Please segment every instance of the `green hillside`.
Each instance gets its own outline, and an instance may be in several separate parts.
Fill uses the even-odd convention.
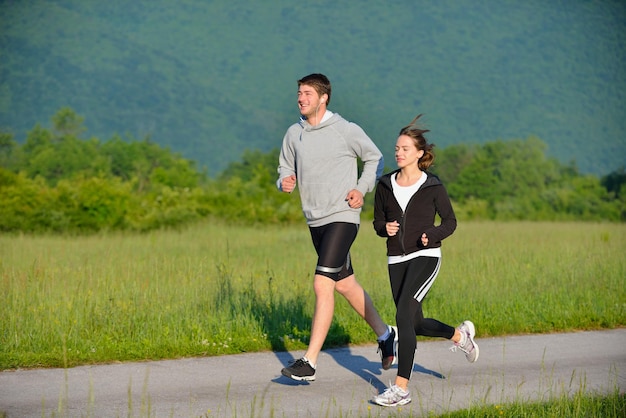
[[[192,0],[168,1],[23,0],[0,2],[0,129],[12,132],[20,143],[37,122],[47,126],[52,115],[66,105],[85,117],[86,135],[106,139],[117,133],[135,138],[147,137],[196,161],[213,175],[240,157],[245,149],[269,150],[279,146],[287,126],[297,119],[296,79],[311,72],[325,72],[334,84],[331,109],[362,125],[391,162],[396,132],[420,112],[431,131],[430,139],[440,147],[459,143],[528,138],[535,135],[549,145],[548,153],[565,163],[574,160],[582,172],[606,174],[626,164],[626,3],[622,1],[473,1],[467,0],[375,2],[293,1]]]

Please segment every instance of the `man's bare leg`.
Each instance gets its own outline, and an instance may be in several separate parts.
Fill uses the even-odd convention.
[[[376,334],[379,337],[385,334],[388,328],[386,323],[381,318],[374,306],[370,296],[356,280],[354,274],[344,279],[337,282],[335,288],[350,304],[357,313],[363,318],[364,318]]]
[[[336,282],[325,276],[316,274],[314,278],[314,289],[316,297],[315,309],[312,322],[312,326],[310,342],[306,352],[305,356],[312,365],[316,365],[318,356],[321,350],[331,325],[334,312],[334,294]]]

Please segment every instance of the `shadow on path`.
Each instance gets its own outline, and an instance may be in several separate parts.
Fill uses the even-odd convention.
[[[304,309],[307,301],[305,295],[298,295],[288,300],[276,295],[273,286],[271,275],[268,279],[268,299],[261,298],[257,292],[243,292],[248,294],[239,295],[233,298],[232,289],[228,287],[226,293],[230,294],[227,300],[234,302],[231,306],[233,310],[240,310],[245,306],[262,328],[271,344],[271,349],[283,366],[287,366],[296,359],[287,349],[286,340],[290,339],[303,342],[307,345],[310,337],[311,317]],[[353,350],[331,348],[322,352],[331,356],[338,365],[348,370],[374,387],[378,393],[384,391],[387,385],[380,380],[383,371],[380,361],[371,361],[364,356],[352,354]],[[344,328],[340,326],[333,320],[325,345],[337,346],[350,343],[350,337]],[[298,386],[311,385],[306,381],[297,381],[280,375],[270,381],[287,386]],[[442,379],[446,379],[442,374],[415,364],[413,370],[418,373],[430,375]],[[322,364],[325,373],[332,374],[331,364]]]

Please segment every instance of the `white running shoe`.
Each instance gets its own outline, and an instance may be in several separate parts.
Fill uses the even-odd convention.
[[[478,359],[479,355],[479,348],[474,339],[475,335],[475,328],[474,324],[470,320],[466,320],[458,327],[459,331],[463,334],[463,336],[460,342],[455,344],[451,348],[452,351],[456,351],[457,348],[464,352],[466,356],[466,358],[470,363],[474,363]]]
[[[409,391],[406,391],[396,385],[393,385],[388,388],[381,394],[374,397],[373,402],[379,405],[384,406],[398,406],[407,404],[411,402],[410,393]]]

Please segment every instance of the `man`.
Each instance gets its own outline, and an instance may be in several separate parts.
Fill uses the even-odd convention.
[[[300,192],[302,207],[318,257],[314,280],[314,288],[316,300],[309,346],[304,356],[281,370],[282,374],[293,379],[310,381],[315,380],[317,360],[330,327],[334,310],[334,291],[342,294],[359,315],[363,317],[377,335],[383,370],[396,363],[397,332],[395,328],[385,324],[374,307],[371,299],[355,278],[350,258],[349,250],[357,235],[364,194],[373,190],[377,179],[383,171],[383,155],[361,128],[327,109],[331,96],[331,83],[324,74],[311,74],[298,81],[298,104],[301,115],[299,122],[290,126],[285,135],[279,159],[277,188],[289,194],[298,186]],[[361,174],[358,178],[357,157],[365,163]]]

